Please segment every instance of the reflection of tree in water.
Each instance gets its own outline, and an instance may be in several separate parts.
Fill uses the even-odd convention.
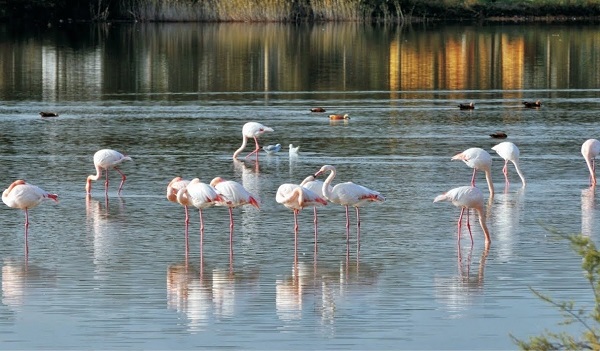
[[[434,277],[435,293],[436,299],[448,307],[449,312],[455,313],[454,318],[461,318],[461,313],[467,306],[472,304],[474,298],[483,295],[485,264],[489,250],[483,250],[478,262],[472,262],[473,246],[463,250],[459,245],[458,250],[458,274],[451,277]]]
[[[321,324],[327,334],[333,334],[339,302],[345,299],[355,291],[363,293],[377,283],[379,273],[367,265],[348,261],[333,265],[299,262],[296,259],[292,269],[291,275],[276,281],[276,308],[278,317],[283,321],[289,323],[302,319],[307,314],[317,312],[320,317]]]
[[[236,284],[257,279],[258,274],[251,272],[235,272],[231,269],[213,269],[209,274],[203,271],[204,267],[199,269],[186,263],[179,263],[168,266],[167,271],[167,307],[185,315],[187,319],[187,324],[189,332],[197,332],[205,329],[212,319],[235,318]]]

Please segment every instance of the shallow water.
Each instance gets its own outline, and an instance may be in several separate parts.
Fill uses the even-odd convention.
[[[580,233],[596,238],[598,225],[596,192],[588,187],[588,172],[579,150],[582,142],[597,135],[596,116],[600,110],[599,90],[533,88],[525,90],[402,91],[395,99],[389,91],[357,90],[302,91],[302,98],[287,92],[244,91],[241,95],[209,92],[167,93],[103,92],[98,100],[73,94],[50,102],[34,99],[7,99],[0,108],[2,185],[20,177],[60,196],[60,204],[45,203],[30,211],[29,256],[24,259],[23,212],[0,206],[2,278],[0,340],[8,349],[65,348],[108,348],[180,349],[201,348],[288,349],[462,349],[515,348],[509,335],[525,338],[547,329],[562,330],[560,312],[534,296],[532,287],[560,300],[573,300],[584,306],[593,306],[593,297],[580,269],[581,262],[566,242],[550,234],[545,225],[567,234]],[[319,210],[318,251],[315,255],[312,210],[300,213],[299,246],[294,260],[293,213],[274,201],[279,184],[300,181],[326,164],[336,165],[338,174],[334,182],[352,181],[381,192],[387,198],[385,203],[368,205],[361,210],[361,248],[357,253],[355,218],[351,211],[350,246],[346,246],[344,208],[331,204]],[[261,199],[261,210],[246,207],[235,210],[233,258],[229,253],[229,218],[224,207],[204,210],[206,228],[201,262],[198,213],[191,209],[189,255],[185,255],[183,207],[167,201],[164,190],[174,176],[210,180],[217,176],[238,181]],[[460,249],[456,242],[458,209],[448,203],[432,203],[435,196],[454,187],[470,184],[471,169],[450,157],[470,147],[481,147],[491,152],[496,193],[486,208],[493,243],[487,253],[483,248],[483,235],[473,215],[474,247],[464,227]],[[108,199],[104,196],[102,180],[94,183],[91,198],[85,198],[85,176],[93,173],[92,154],[105,146],[125,152],[135,160],[121,167],[128,177],[121,196],[117,196],[118,174],[112,171]],[[241,145],[241,126],[254,119],[276,130],[260,138],[263,145],[281,143],[285,147],[279,154],[234,162],[230,155]],[[489,149],[498,142],[487,135],[503,129],[521,150],[521,166],[529,184],[523,189],[513,166],[509,165],[510,187],[504,187],[501,159]],[[316,105],[351,114],[351,120],[331,123],[325,115],[308,112]],[[542,109],[523,109],[523,96],[543,99]],[[36,113],[49,107],[62,113],[59,118],[41,119]],[[478,106],[473,112],[457,110],[465,95]],[[287,144],[301,145],[298,157],[288,157]],[[476,181],[489,199],[483,174]]]

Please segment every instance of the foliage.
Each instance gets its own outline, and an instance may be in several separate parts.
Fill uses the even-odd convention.
[[[558,302],[536,290],[531,289],[536,296],[554,306],[564,315],[563,325],[578,324],[584,328],[582,335],[574,336],[564,332],[557,333],[546,331],[542,335],[530,337],[528,341],[520,340],[511,335],[513,340],[522,350],[581,350],[585,349],[600,350],[600,254],[591,238],[580,235],[574,235],[568,236],[551,231],[569,240],[574,251],[582,257],[582,267],[585,272],[585,276],[591,286],[595,300],[595,308],[591,311],[576,307],[573,302]]]

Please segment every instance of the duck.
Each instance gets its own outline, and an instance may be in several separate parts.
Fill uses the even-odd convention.
[[[38,114],[42,117],[58,117],[59,115],[58,113],[54,112],[45,112],[43,111]]]
[[[350,119],[349,115],[347,114],[331,114],[330,116],[329,114],[329,119],[332,120],[345,120]]]
[[[471,102],[467,104],[460,103],[458,106],[460,110],[470,110],[475,108],[474,104],[475,103]]]
[[[490,137],[498,139],[503,139],[507,138],[508,135],[504,132],[503,131],[499,131],[488,135],[490,136]]]
[[[312,112],[319,113],[326,112],[326,110],[324,108],[320,107],[314,107],[316,108],[311,108],[310,111]]]
[[[523,101],[522,104],[527,108],[537,108],[541,107],[541,102],[542,101],[538,100],[534,102]]]
[[[279,152],[281,149],[281,144],[278,144],[274,145],[268,145],[263,147],[263,150],[269,154],[269,155],[272,154]]]

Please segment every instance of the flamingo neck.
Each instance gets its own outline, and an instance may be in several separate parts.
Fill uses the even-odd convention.
[[[91,181],[95,181],[99,179],[102,173],[102,168],[97,165],[95,165],[96,170],[96,174],[94,175],[90,175],[87,177],[86,186],[86,192],[89,194],[91,190]]]
[[[591,160],[590,157],[585,157],[585,160],[587,164],[590,174],[592,186],[596,184],[596,179],[594,165],[593,165]]]
[[[331,184],[336,175],[336,170],[334,169],[330,169],[330,173],[329,175],[324,182],[322,188],[323,196],[329,200],[333,202],[333,194],[331,186]]]
[[[521,179],[523,187],[524,185],[525,187],[526,183],[525,179],[520,169],[518,162],[513,161],[513,163],[518,174]]]
[[[491,173],[489,169],[488,169],[484,171],[485,173],[486,179],[490,193],[490,197],[494,195],[494,187],[491,176]]]
[[[180,204],[186,207],[190,204],[189,198],[188,195],[186,188],[182,188],[177,192],[176,197],[176,201]]]
[[[233,159],[237,159],[237,157],[245,148],[247,144],[247,140],[248,140],[247,136],[243,134],[243,141],[241,146],[235,151],[233,155]]]

